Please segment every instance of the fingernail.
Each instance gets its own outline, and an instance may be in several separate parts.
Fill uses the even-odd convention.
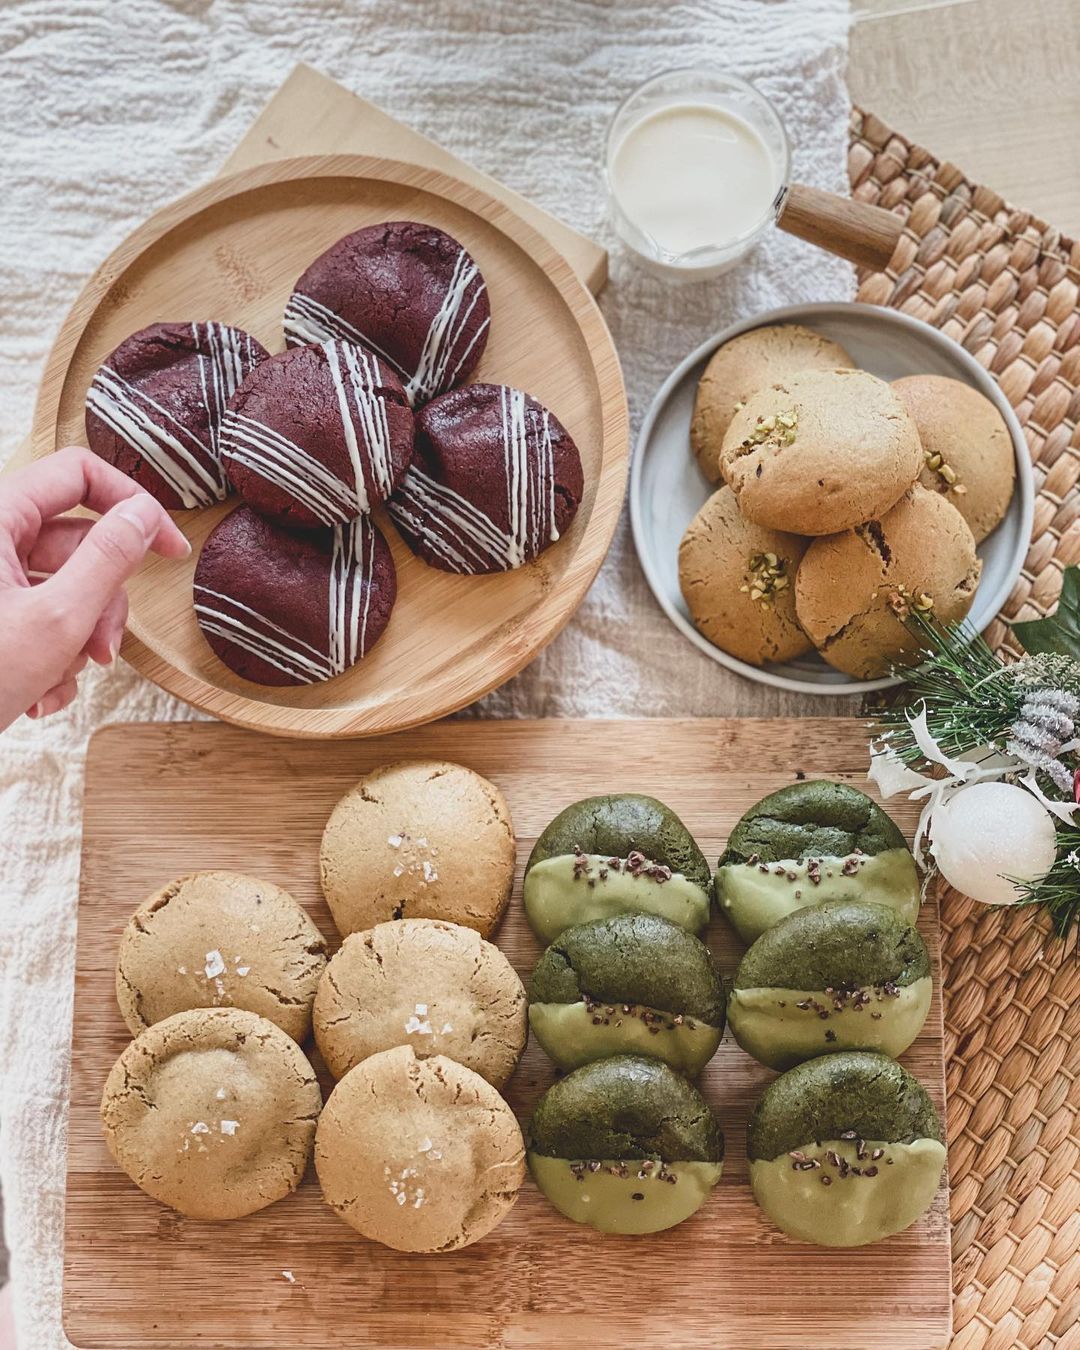
[[[147,492],[140,492],[135,495],[119,503],[115,508],[117,515],[134,525],[139,531],[146,545],[152,543],[162,524],[162,508]]]
[[[36,719],[41,716],[42,708],[42,704],[40,701],[27,710],[25,715],[31,719]]]
[[[121,639],[117,638],[112,641],[109,645],[110,663],[115,662],[119,653],[121,643]]]

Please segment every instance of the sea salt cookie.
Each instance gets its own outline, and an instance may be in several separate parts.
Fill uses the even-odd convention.
[[[523,884],[523,903],[529,924],[542,942],[553,943],[567,927],[626,913],[656,914],[697,935],[708,925],[710,910],[710,873],[706,859],[681,819],[664,803],[642,794],[618,793],[584,799],[565,807],[540,834],[528,859]]]
[[[902,620],[913,607],[946,624],[962,621],[972,606],[982,564],[976,555],[974,538],[964,518],[944,497],[915,484],[889,512],[849,531],[813,541],[800,563],[795,582],[796,605],[799,621],[827,663],[859,679],[883,676],[914,659],[921,650],[917,639]]]
[[[755,1201],[776,1226],[800,1241],[831,1247],[854,1247],[869,1244],[908,1228],[932,1205],[946,1161],[943,1126],[923,1086],[897,1063],[883,1055],[850,1051],[811,1059],[775,1079],[764,1092],[750,1119],[747,1135],[751,1187]]]
[[[527,1002],[522,984],[506,957],[471,928],[431,919],[401,919],[347,936],[321,978],[314,1004],[315,1040],[331,1073],[339,1079],[371,1054],[400,1045],[410,1045],[420,1059],[443,1054],[473,1070],[500,1089],[513,1073],[527,1039]]]
[[[482,574],[511,570],[533,560],[562,536],[573,521],[583,493],[582,465],[576,444],[554,415],[526,393],[502,385],[470,384],[429,403],[417,416],[414,459],[388,510],[410,548],[430,566],[455,573]]]
[[[370,651],[387,627],[396,598],[396,572],[389,546],[377,526],[366,517],[326,532],[292,532],[274,524],[246,506],[240,506],[220,521],[205,541],[194,575],[194,615],[208,644],[223,663],[248,681],[275,686],[310,684],[342,674]]]
[[[809,541],[799,536],[752,524],[741,515],[733,491],[725,485],[718,489],[699,510],[685,532],[679,548],[679,577],[681,592],[695,626],[711,643],[741,660],[754,665],[791,660],[813,649],[797,620],[793,580]]]
[[[156,323],[129,336],[106,359],[94,376],[86,397],[86,431],[89,448],[140,484],[169,510],[210,505],[228,495],[228,483],[221,463],[220,424],[229,398],[254,368],[269,357],[267,351],[245,331],[216,322]]]
[[[149,1196],[192,1218],[208,1220],[234,1219],[266,1207],[294,1190],[302,1178],[311,1153],[322,1100],[314,1070],[295,1042],[272,1022],[236,1007],[182,1011],[146,1029],[123,1051],[107,1078],[100,1107],[106,1143],[116,1164]]]
[[[516,1117],[494,1088],[477,1073],[447,1057],[417,1058],[411,1046],[401,1046],[372,1055],[349,1072],[335,1087],[319,1120],[314,1158],[325,1201],[347,1223],[365,1237],[401,1251],[440,1253],[474,1244],[497,1226],[513,1206],[524,1177],[524,1143]]]
[[[989,399],[966,383],[940,376],[918,375],[894,381],[892,387],[916,422],[925,457],[919,480],[925,488],[941,493],[965,517],[977,544],[994,530],[1006,513],[1015,488],[1016,462],[1011,436],[1000,412]]]
[[[735,493],[742,515],[756,524],[800,535],[829,535],[875,517],[892,507],[917,478],[924,463],[916,426],[897,394],[885,382],[862,370],[805,371],[756,391],[734,415],[723,440],[720,455],[721,472]]]
[[[221,423],[220,441],[224,470],[244,501],[279,524],[307,529],[345,524],[385,501],[402,480],[413,450],[413,416],[397,374],[374,353],[352,343],[333,339],[277,354],[261,364],[231,398]]]
[[[896,1058],[913,1043],[926,1021],[933,993],[929,954],[917,930],[893,907],[865,901],[832,900],[794,911],[759,937],[740,961],[728,1002],[728,1021],[739,1046],[765,1066],[782,1071],[818,1055],[853,1049],[882,1052]]]
[[[799,910],[833,900],[866,900],[895,909],[907,923],[915,924],[920,906],[920,886],[914,860],[897,825],[868,795],[849,785],[821,779],[793,783],[759,800],[746,811],[731,832],[713,879],[717,903],[744,943],[751,944],[775,924]]]
[[[284,312],[284,330],[289,346],[336,338],[370,347],[392,366],[402,380],[410,402],[419,405],[467,379],[480,361],[488,338],[490,307],[486,284],[473,258],[456,239],[431,225],[406,220],[373,225],[348,234],[319,256],[299,279]]]
[[[721,481],[719,459],[722,441],[733,416],[758,389],[783,381],[806,369],[833,370],[853,367],[854,363],[841,345],[801,325],[786,324],[761,327],[739,335],[720,346],[708,362],[698,384],[690,433],[691,446],[701,468],[711,483]]]
[[[528,1129],[528,1165],[535,1181],[550,1203],[566,1217],[606,1233],[643,1234],[666,1230],[688,1219],[705,1203],[723,1173],[724,1137],[706,1101],[686,1079],[659,1059],[623,1054],[591,1062],[555,1082],[538,1101]]]
[[[499,788],[466,767],[442,761],[404,761],[380,767],[365,775],[336,805],[323,834],[320,855],[322,889],[342,936],[371,928],[384,921],[408,918],[431,918],[461,924],[489,937],[505,908],[512,888],[516,848],[510,812]]]
[[[121,936],[116,967],[116,994],[122,1017],[133,1036],[181,1010],[225,1006],[245,1009],[271,1020],[299,1043],[310,1031],[315,992],[326,964],[326,945],[322,935],[297,901],[281,886],[235,871],[203,871],[173,880],[153,894],[136,910]]]

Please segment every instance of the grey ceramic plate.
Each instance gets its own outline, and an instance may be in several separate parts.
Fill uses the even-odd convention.
[[[1030,541],[1034,509],[1033,478],[1026,441],[1010,405],[990,375],[952,339],[919,320],[888,309],[855,303],[822,303],[776,309],[731,326],[691,353],[661,386],[643,423],[631,472],[630,507],[633,532],[640,561],[657,600],[683,636],[715,660],[752,680],[801,693],[826,695],[855,694],[888,688],[899,682],[892,677],[861,682],[834,670],[815,654],[789,663],[755,667],[734,658],[707,641],[693,626],[680,591],[677,562],[680,539],[691,519],[714,489],[700,471],[689,447],[689,431],[697,382],[709,358],[718,347],[735,336],[763,325],[798,321],[841,343],[859,366],[888,381],[917,373],[939,374],[964,381],[986,395],[1000,410],[1012,435],[1017,461],[1017,485],[1006,518],[977,549],[984,568],[969,619],[981,631],[990,623],[1007,598],[1019,574]]]

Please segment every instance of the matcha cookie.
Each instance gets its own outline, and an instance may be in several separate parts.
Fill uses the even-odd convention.
[[[936,1111],[922,1085],[898,1064],[881,1054],[849,1052],[812,1059],[777,1078],[766,1090],[752,1114],[747,1134],[751,1186],[756,1202],[777,1226],[794,1238],[822,1246],[847,1247],[866,1245],[908,1228],[932,1205],[946,1160],[943,1130]]]
[[[549,944],[567,927],[624,912],[653,912],[695,933],[702,931],[709,921],[709,873],[707,861],[681,820],[663,802],[637,794],[616,794],[585,799],[563,809],[545,829],[534,846],[525,871],[523,893],[526,916],[537,937]]]
[[[758,937],[739,965],[729,999],[728,1017],[735,1039],[745,1051],[770,1068],[782,1070],[821,1054],[856,1049],[900,1055],[912,1044],[925,1023],[933,993],[929,956],[920,934],[894,909],[875,903],[835,900],[796,910]]]
[[[496,1227],[513,1205],[524,1176],[524,1143],[514,1114],[492,1086],[473,1071],[442,1055],[419,1060],[410,1046],[400,1046],[366,1058],[337,1084],[319,1120],[315,1152],[316,1166],[325,1201],[361,1235],[403,1252],[452,1251],[476,1242]]]
[[[331,1074],[340,1079],[369,1055],[400,1045],[411,1045],[419,1058],[443,1054],[470,1068],[499,1089],[509,1079],[524,1049],[527,1035],[527,1004],[524,988],[506,957],[472,929],[435,920],[407,919],[379,924],[367,932],[348,935],[324,973],[314,1002],[315,1040]]]
[[[153,1025],[128,1045],[107,1077],[100,1112],[107,1146],[117,1164],[146,1194],[189,1217],[207,1220],[232,1219],[260,1210],[297,1188],[310,1156],[322,1100],[315,1073],[297,1044],[273,1023],[250,1012],[234,1008],[186,1010]]]
[[[866,900],[894,908],[906,922],[914,924],[920,906],[920,888],[914,861],[899,828],[867,795],[848,785],[823,780],[794,783],[762,799],[747,811],[734,828],[719,862],[714,883],[718,903],[743,941],[750,944],[781,919],[799,909],[833,899]]]
[[[324,831],[320,857],[322,888],[341,935],[366,930],[386,920],[424,917],[462,924],[488,937],[503,913],[512,888],[516,847],[509,809],[499,788],[462,765],[438,761],[404,761],[380,767],[365,775],[336,806]]]
[[[972,534],[962,516],[945,498],[916,484],[885,514],[852,530],[813,542],[802,559],[795,580],[797,613],[800,622],[827,663],[857,678],[876,678],[910,662],[921,651],[917,640],[902,621],[913,607],[945,624],[961,621],[971,608],[981,570]]]
[[[529,1024],[537,1040],[559,1068],[566,1070],[616,1054],[651,1055],[690,1075],[698,1074],[718,1048],[723,1031],[725,1002],[722,986],[706,946],[685,929],[658,916],[644,913],[618,915],[567,929],[544,953],[534,969],[529,992]]]
[[[679,579],[682,595],[695,626],[713,644],[751,665],[787,661],[812,650],[812,644],[797,621],[793,580],[809,541],[803,538],[749,523],[741,514],[733,492],[726,485],[713,494],[694,517],[682,539],[679,552]]]
[[[735,337],[719,347],[707,364],[698,386],[690,432],[691,445],[699,465],[711,483],[721,479],[719,456],[723,438],[733,417],[752,394],[763,387],[783,381],[806,369],[833,370],[854,366],[850,356],[841,345],[797,323],[758,328]]]
[[[933,375],[916,375],[893,381],[892,388],[903,402],[917,426],[924,453],[924,463],[919,480],[925,488],[942,494],[963,515],[977,543],[989,535],[1005,516],[1015,488],[1016,462],[1012,440],[1004,419],[993,403],[977,390],[960,381]]]
[[[569,1218],[605,1232],[629,1234],[653,1233],[679,1224],[701,1208],[720,1178],[724,1153],[723,1135],[705,1100],[687,1080],[659,1060],[630,1055],[620,1055],[585,1065],[552,1085],[537,1103],[529,1128],[529,1166],[536,1183],[556,1209]]]
[[[326,964],[326,945],[321,933],[296,900],[284,888],[236,871],[204,871],[175,879],[149,897],[133,916],[121,937],[116,968],[116,991],[119,1008],[132,1035],[182,1010],[220,1006],[241,1008],[268,1018],[299,1043],[309,1034],[315,990]]]
[[[757,524],[801,535],[827,535],[856,526],[889,510],[915,481],[923,465],[922,449],[914,422],[888,384],[863,370],[806,371],[758,390],[734,416],[724,438],[720,458],[722,474],[734,491],[743,515]]]

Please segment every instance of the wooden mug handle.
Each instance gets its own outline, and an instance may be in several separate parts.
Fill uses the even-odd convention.
[[[804,185],[792,184],[787,192],[778,222],[781,229],[858,265],[877,271],[886,270],[903,232],[903,223],[897,215],[885,209]]]

